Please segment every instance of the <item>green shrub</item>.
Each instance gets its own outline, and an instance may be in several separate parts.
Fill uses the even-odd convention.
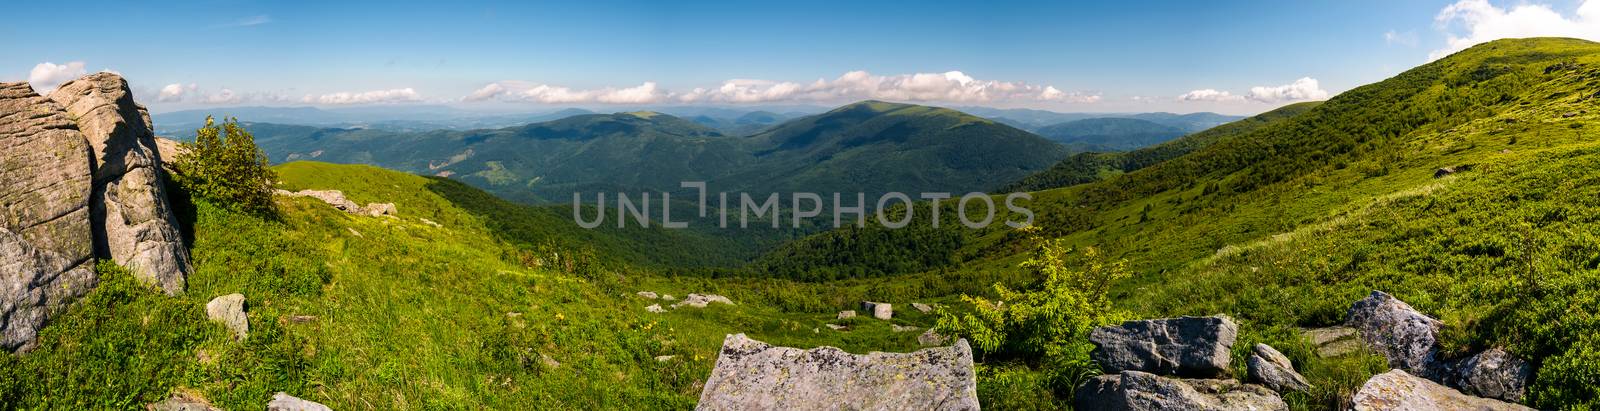
[[[191,194],[234,210],[257,214],[271,214],[273,206],[271,184],[275,176],[273,170],[268,167],[268,159],[264,152],[257,147],[251,134],[234,119],[227,119],[220,127],[208,116],[204,127],[197,130],[194,143],[186,143],[177,158],[175,179]]]

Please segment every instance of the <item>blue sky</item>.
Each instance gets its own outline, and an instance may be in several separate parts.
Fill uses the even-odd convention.
[[[588,1],[566,4],[539,2],[196,2],[153,6],[131,2],[17,3],[7,9],[34,18],[10,19],[0,32],[0,81],[32,80],[40,90],[84,72],[113,70],[127,77],[141,100],[157,111],[228,105],[287,105],[442,104],[492,109],[688,104],[833,104],[867,97],[934,104],[1040,108],[1061,111],[1147,111],[1255,113],[1294,101],[1320,98],[1384,78],[1471,43],[1494,38],[1545,35],[1600,37],[1600,0],[1529,0],[1525,2],[1359,0],[1310,2],[945,2],[823,2],[785,3]]]

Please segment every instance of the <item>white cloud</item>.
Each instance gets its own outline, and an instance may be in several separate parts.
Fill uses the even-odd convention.
[[[503,81],[485,85],[462,99],[466,101],[481,101],[494,99],[552,104],[582,104],[586,103],[615,104],[646,104],[659,102],[664,100],[669,96],[653,82],[646,82],[638,86],[625,88],[606,88],[586,90],[518,81]]]
[[[1211,89],[1200,89],[1193,90],[1178,97],[1179,101],[1198,101],[1221,102],[1243,101],[1245,97],[1234,95],[1230,92]]]
[[[493,99],[545,103],[566,103],[643,104],[670,101],[685,103],[764,103],[790,101],[829,102],[868,99],[950,102],[1041,101],[1093,103],[1102,99],[1098,94],[1062,91],[1052,86],[1037,86],[1024,83],[976,79],[959,71],[881,76],[862,71],[851,71],[831,80],[820,79],[807,83],[758,79],[730,79],[715,87],[701,87],[682,92],[672,92],[661,88],[653,82],[630,88],[607,88],[584,90],[520,81],[503,81],[489,84],[464,97],[464,101],[481,101]]]
[[[1390,30],[1384,33],[1384,39],[1387,44],[1398,45],[1409,47],[1414,47],[1418,45],[1420,40],[1418,34],[1414,31],[1398,32],[1394,30]]]
[[[81,61],[74,61],[59,65],[50,62],[38,63],[30,72],[28,81],[38,94],[44,94],[64,83],[86,75],[85,63]]]
[[[193,83],[186,86],[179,83],[173,83],[165,86],[158,92],[158,101],[163,102],[179,102],[183,100],[186,95],[193,95],[197,90],[197,86]]]
[[[1329,93],[1320,88],[1318,80],[1308,77],[1303,77],[1287,85],[1273,86],[1257,86],[1251,88],[1247,98],[1256,101],[1268,103],[1307,100],[1319,100],[1328,98]]]
[[[199,102],[206,104],[235,104],[245,100],[242,96],[228,88],[221,88],[218,92],[205,95],[199,97]]]
[[[1573,17],[1564,16],[1547,5],[1527,3],[1507,8],[1498,7],[1485,0],[1461,0],[1441,10],[1435,19],[1436,27],[1447,36],[1446,47],[1433,51],[1428,58],[1437,59],[1481,43],[1505,38],[1550,37],[1571,37],[1592,40],[1600,40],[1600,0],[1581,0]]]
[[[363,92],[342,92],[325,94],[318,96],[306,95],[301,101],[306,103],[329,105],[372,104],[402,103],[422,101],[422,97],[412,88],[404,88],[402,89],[379,90]]]

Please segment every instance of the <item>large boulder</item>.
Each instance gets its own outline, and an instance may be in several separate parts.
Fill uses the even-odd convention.
[[[1446,385],[1457,388],[1468,394],[1519,403],[1525,395],[1527,386],[1533,375],[1532,366],[1527,362],[1495,347],[1449,365],[1445,371],[1440,372],[1441,378]]]
[[[1271,346],[1264,344],[1256,344],[1253,348],[1251,357],[1247,359],[1247,373],[1251,382],[1258,383],[1279,392],[1292,391],[1308,392],[1310,388],[1309,382],[1293,368],[1289,359]]]
[[[1107,373],[1119,373],[1123,371],[1139,371],[1158,374],[1206,378],[1228,374],[1231,357],[1230,350],[1237,337],[1237,325],[1225,316],[1210,317],[1187,317],[1164,319],[1129,321],[1117,326],[1098,327],[1090,333],[1089,341],[1096,346],[1090,355]]]
[[[236,293],[217,297],[208,302],[205,307],[208,318],[212,321],[219,322],[235,335],[235,339],[244,340],[248,335],[248,319],[245,309],[246,298],[241,294]]]
[[[1380,291],[1373,291],[1369,296],[1353,304],[1347,313],[1347,325],[1356,329],[1370,348],[1386,357],[1391,367],[1402,369],[1415,374],[1430,375],[1437,359],[1437,345],[1440,322],[1419,312],[1401,300]]]
[[[873,353],[856,356],[830,346],[807,350],[772,346],[737,334],[726,337],[714,370],[704,386],[697,410],[790,409],[823,410],[979,410],[971,349],[965,340],[958,341],[954,346],[925,349],[910,353]]]
[[[89,201],[91,190],[89,144],[60,106],[36,94],[27,83],[0,83],[0,182],[0,261],[0,350],[13,351],[32,341],[50,316],[88,292],[98,282],[93,269],[93,237],[90,221]]]
[[[1255,411],[1288,410],[1288,406],[1276,392],[1261,386],[1241,383],[1230,379],[1188,379],[1168,378],[1137,371],[1125,371],[1119,374],[1099,376],[1088,381],[1075,390],[1074,400],[1076,408],[1084,410],[1125,411],[1161,410],[1228,410]]]
[[[156,285],[169,294],[182,293],[186,278],[191,269],[189,253],[183,242],[173,210],[167,198],[160,158],[147,110],[133,101],[132,94],[125,80],[117,74],[102,72],[65,83],[50,94],[49,98],[64,107],[92,148],[92,185],[90,207],[96,254],[129,268],[143,281]]]
[[[1353,409],[1360,411],[1444,410],[1478,410],[1485,411],[1508,410],[1533,410],[1528,407],[1486,398],[1470,396],[1432,381],[1412,375],[1402,370],[1397,369],[1373,377],[1366,382],[1352,398]]]

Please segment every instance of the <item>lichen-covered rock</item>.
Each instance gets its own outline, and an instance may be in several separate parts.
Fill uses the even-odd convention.
[[[1106,372],[1139,371],[1165,375],[1206,378],[1224,375],[1228,372],[1231,359],[1230,350],[1237,337],[1237,325],[1226,316],[1209,317],[1187,317],[1149,320],[1129,321],[1117,326],[1098,327],[1090,333],[1089,341],[1096,346],[1090,355]]]
[[[856,356],[830,346],[807,350],[772,346],[737,334],[726,337],[714,370],[705,385],[697,409],[702,410],[975,410],[979,409],[971,350],[965,340],[958,341],[954,346],[924,349],[910,353],[872,353]]]
[[[248,334],[248,319],[244,310],[245,296],[235,293],[214,298],[206,304],[206,312],[209,319],[221,323],[227,328],[234,333],[237,340],[244,340]]]
[[[279,392],[273,395],[271,400],[267,405],[267,411],[332,411],[330,408],[322,404],[292,396],[283,392]]]
[[[683,300],[671,305],[672,308],[678,308],[683,306],[687,306],[697,308],[704,308],[714,301],[723,304],[733,305],[732,301],[723,296],[712,294],[695,294],[691,293]]]
[[[1255,411],[1288,410],[1288,406],[1276,392],[1261,386],[1241,383],[1230,379],[1190,379],[1168,378],[1137,371],[1125,371],[1116,375],[1104,375],[1092,379],[1075,389],[1074,400],[1076,408],[1083,410],[1132,411],[1157,410],[1226,410]]]
[[[1467,394],[1516,402],[1520,402],[1533,375],[1532,365],[1499,348],[1494,348],[1484,351],[1448,366],[1446,371],[1440,372],[1446,385],[1457,388]]]
[[[864,312],[878,319],[885,320],[891,320],[893,313],[892,304],[876,302],[862,302],[862,307]]]
[[[1339,326],[1307,329],[1301,331],[1302,336],[1311,342],[1316,348],[1316,354],[1320,357],[1326,358],[1343,356],[1360,350],[1363,343],[1359,334],[1354,328]]]
[[[1279,392],[1290,390],[1304,392],[1308,392],[1310,388],[1309,382],[1293,368],[1288,358],[1270,346],[1263,344],[1256,344],[1253,348],[1251,357],[1247,361],[1247,373],[1251,382],[1258,383]]]
[[[102,72],[64,83],[48,97],[64,108],[88,142],[93,154],[90,211],[96,254],[129,268],[141,280],[156,285],[169,294],[182,293],[186,278],[191,269],[189,253],[183,242],[174,212],[167,197],[160,157],[147,110],[133,101],[132,94],[125,80],[117,74]]]
[[[1369,347],[1386,357],[1391,367],[1402,369],[1414,374],[1428,376],[1436,364],[1437,344],[1440,322],[1419,312],[1401,300],[1380,291],[1373,291],[1369,296],[1353,304],[1347,315],[1347,325],[1356,329]]]
[[[1352,398],[1353,409],[1360,411],[1456,410],[1479,410],[1484,411],[1511,410],[1520,411],[1533,409],[1523,406],[1491,399],[1471,396],[1423,378],[1412,375],[1402,370],[1397,369],[1373,377],[1366,382]]]
[[[0,182],[0,251],[0,349],[12,351],[32,342],[50,315],[86,294],[97,281],[93,268],[93,240],[89,204],[91,190],[89,145],[61,106],[34,93],[28,83],[0,83]]]

